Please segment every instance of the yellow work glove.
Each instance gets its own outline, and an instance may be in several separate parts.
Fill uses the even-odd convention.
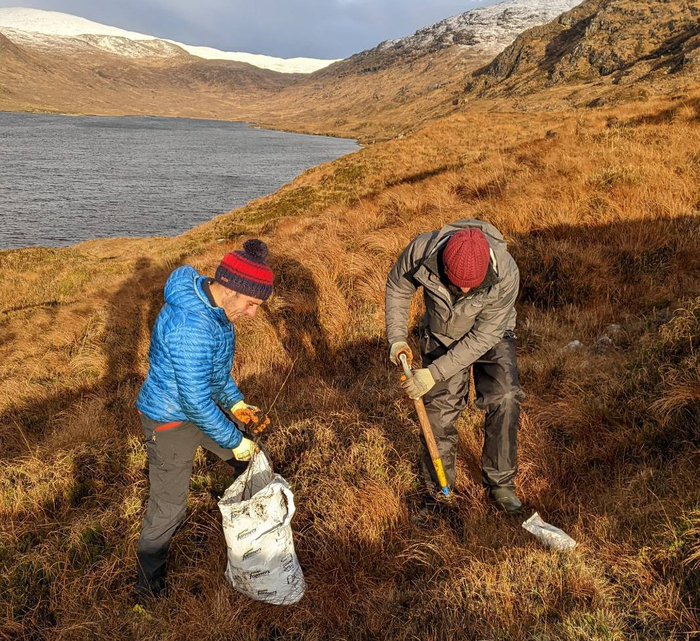
[[[259,434],[270,424],[270,420],[266,415],[262,415],[261,409],[255,406],[246,404],[242,399],[231,408],[231,412],[237,421],[245,425],[247,429],[255,434]]]
[[[244,436],[237,447],[232,449],[234,457],[237,461],[249,461],[258,450],[256,444],[251,440],[245,437]]]
[[[403,388],[407,393],[411,399],[418,399],[425,395],[429,390],[433,388],[436,382],[432,374],[428,368],[423,368],[414,371],[411,377],[407,378],[404,376],[401,377],[401,384]]]
[[[399,341],[391,344],[389,357],[392,363],[396,365],[400,365],[400,361],[399,358],[402,353],[406,354],[409,366],[412,362],[412,352],[407,342],[403,341]]]

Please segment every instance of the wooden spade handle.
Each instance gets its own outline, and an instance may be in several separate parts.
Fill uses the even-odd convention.
[[[421,427],[428,449],[431,459],[436,459],[440,457],[434,435],[428,418],[423,399],[414,399],[415,410],[418,416]]]
[[[422,432],[439,482],[445,495],[449,496],[449,490],[447,484],[446,477],[431,425],[426,411],[423,399],[419,398],[413,399],[416,412],[418,416]],[[413,376],[405,354],[401,354],[400,359],[406,376]]]

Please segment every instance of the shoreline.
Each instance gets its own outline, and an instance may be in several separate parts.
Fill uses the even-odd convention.
[[[118,113],[114,114],[87,112],[69,112],[47,109],[8,109],[0,107],[0,114],[50,115],[54,116],[75,117],[133,118],[137,117],[211,121],[246,124],[253,128],[265,130],[342,139],[355,141],[357,145],[363,148],[372,144],[356,137],[339,133],[327,132],[315,132],[254,121],[216,117],[156,114],[150,113]]]

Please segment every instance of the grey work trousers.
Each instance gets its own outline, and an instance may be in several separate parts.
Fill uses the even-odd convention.
[[[498,344],[488,351],[472,365],[476,395],[476,406],[486,411],[482,457],[482,481],[485,488],[504,487],[514,489],[514,480],[517,470],[517,434],[521,402],[525,396],[519,385],[515,348],[515,336],[509,330]],[[458,440],[458,433],[455,427],[456,420],[466,406],[469,391],[470,373],[468,367],[448,379],[438,382],[423,398],[445,471],[447,481],[450,488],[454,485],[456,473],[455,465]],[[424,329],[421,344],[424,368],[449,350]],[[429,487],[439,486],[422,434],[423,447],[422,463],[424,476]]]
[[[164,585],[167,553],[172,537],[185,515],[187,504],[187,498],[194,456],[199,445],[228,462],[233,459],[232,450],[221,447],[191,422],[162,423],[140,414],[146,441],[149,469],[150,493],[137,550],[138,569],[137,574],[137,586],[143,590],[158,592]]]

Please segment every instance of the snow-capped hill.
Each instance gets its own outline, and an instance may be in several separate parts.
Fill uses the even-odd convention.
[[[426,50],[438,50],[454,45],[471,46],[490,53],[499,52],[511,43],[521,32],[532,27],[550,22],[562,13],[567,11],[580,4],[583,0],[511,0],[471,10],[459,15],[448,18],[433,25],[421,29],[407,37],[383,42],[374,51],[381,52],[393,49],[409,51]]]
[[[60,36],[102,35],[121,37],[136,40],[145,40],[156,39],[155,37],[101,24],[78,16],[58,12],[19,7],[12,8],[0,8],[0,28],[6,27],[22,31],[33,32],[49,35]]]
[[[193,55],[202,58],[213,60],[227,60],[243,62],[262,68],[283,73],[311,73],[324,68],[338,60],[323,60],[300,57],[285,59],[277,58],[260,54],[253,54],[237,52],[226,52],[210,47],[188,45],[169,40],[166,40]]]
[[[103,52],[130,58],[167,58],[186,54],[181,48],[169,42],[161,40],[134,40],[119,36],[109,35],[92,35],[58,36],[9,28],[0,27],[0,31],[15,44],[46,52],[54,50],[66,53],[88,53],[96,48]]]
[[[24,45],[48,49],[97,47],[109,53],[131,57],[163,57],[181,55],[183,50],[192,55],[211,60],[228,60],[241,62],[283,73],[311,73],[327,66],[336,61],[305,58],[282,59],[269,56],[239,52],[227,52],[208,47],[194,46],[101,24],[80,17],[58,12],[16,7],[18,8],[0,8],[0,30],[11,39]]]

